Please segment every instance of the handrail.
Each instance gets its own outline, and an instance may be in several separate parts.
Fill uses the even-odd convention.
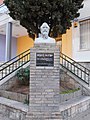
[[[79,78],[84,82],[89,85],[89,78],[90,70],[86,68],[72,59],[66,55],[60,52],[60,65],[67,69],[69,71],[73,74]]]
[[[24,52],[13,58],[9,61],[8,61],[0,66],[0,80],[1,80],[9,75],[24,65],[30,61],[30,49],[29,49]]]
[[[60,52],[60,62],[61,66],[62,66],[72,73],[73,74],[79,78],[87,84],[89,85],[89,80],[90,70],[89,70],[83,66],[72,59],[66,55]],[[13,58],[9,61],[8,61],[0,66],[0,80],[1,80],[15,71],[24,65],[28,62],[30,61],[30,49],[27,50]]]
[[[75,63],[87,70],[90,71],[90,70],[85,67],[82,65],[78,63],[74,60],[70,58],[70,57],[66,55],[61,52],[59,53],[65,56]]]
[[[79,66],[74,65],[75,67],[88,75],[89,75],[87,72],[78,67]],[[74,64],[70,62],[70,61],[63,58],[65,60],[72,65]]]
[[[11,62],[22,55],[27,52],[30,52],[30,49],[29,49],[25,51],[16,56],[8,61],[0,65],[0,67],[2,67],[7,64]]]

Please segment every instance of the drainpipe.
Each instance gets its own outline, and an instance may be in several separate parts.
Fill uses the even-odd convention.
[[[11,47],[12,33],[12,23],[10,22],[8,22],[6,26],[6,50],[5,57],[5,61],[9,61],[11,58]]]

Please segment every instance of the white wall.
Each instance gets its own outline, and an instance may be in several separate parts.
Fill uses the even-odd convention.
[[[80,20],[85,19],[89,17],[90,19],[90,0],[84,0],[83,4],[84,2],[84,7],[83,8],[79,10],[80,14],[80,17],[78,19]]]
[[[86,50],[80,50],[80,34],[79,25],[78,23],[78,27],[74,28],[73,26],[72,31],[72,44],[73,58],[75,60],[78,62],[90,62],[90,49]],[[84,2],[84,6],[80,11],[80,17],[78,19],[79,21],[84,20],[88,18],[90,18],[90,0],[85,0]]]

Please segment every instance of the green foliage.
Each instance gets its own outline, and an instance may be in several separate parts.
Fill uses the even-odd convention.
[[[9,95],[7,98],[10,99]]]
[[[16,74],[16,75],[18,79],[20,84],[25,85],[29,85],[30,74],[30,70],[27,68],[23,68],[19,70]]]
[[[25,98],[24,104],[30,105],[29,104],[29,98],[28,100],[26,99]]]
[[[61,92],[60,94],[67,94],[75,92],[79,90],[80,90],[80,88],[76,88],[78,89],[69,90]]]
[[[13,19],[18,20],[20,20],[20,24],[27,29],[28,32],[30,37],[35,38],[35,34],[38,34],[39,32],[39,28],[43,22],[47,22],[49,25],[51,29],[51,34],[49,34],[53,37],[57,37],[60,34],[62,34],[66,32],[66,29],[69,29],[71,26],[71,20],[75,19],[74,18],[79,16],[78,10],[83,7],[83,6],[82,2],[85,0],[4,0],[5,5],[7,6],[10,11],[10,15]]]
[[[28,97],[24,100],[24,104],[30,105],[29,104],[29,95],[26,96]]]

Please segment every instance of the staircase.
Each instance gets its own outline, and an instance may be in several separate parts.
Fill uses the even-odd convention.
[[[15,93],[3,90],[0,90],[0,120],[2,119],[2,120],[6,119],[4,120],[13,120],[11,119],[18,120],[25,120],[25,117],[27,113],[28,109],[28,105],[26,104],[24,104],[25,99],[26,101],[25,95],[22,94],[22,95],[18,93]],[[0,87],[5,86],[6,83],[11,82],[10,80],[16,73],[21,67],[27,67],[29,65],[30,61],[30,49],[26,50],[26,51],[11,59],[11,60],[0,65]],[[13,81],[15,80],[14,78]],[[2,116],[3,115],[5,116]]]
[[[63,98],[64,99],[62,102],[61,100],[60,106],[59,105],[62,120],[88,120],[90,119],[90,115],[86,115],[89,114],[86,112],[90,111],[90,70],[86,68],[69,57],[62,53],[60,53],[60,69],[61,69],[68,75],[72,78],[82,86],[81,92],[82,93],[78,95],[77,93],[75,94],[74,92],[72,97],[69,93],[69,97],[67,93],[66,98],[66,99],[63,96],[66,96],[63,94],[61,99]],[[85,93],[85,96],[82,91],[82,89]],[[68,98],[71,97],[70,99]],[[66,101],[64,101],[65,99]]]
[[[19,102],[15,100],[8,99],[3,97],[0,97],[0,118],[2,114],[3,115],[7,117],[4,119],[3,118],[1,119],[0,120],[25,120],[26,115],[28,111],[28,105],[25,104],[21,102]]]
[[[67,74],[73,78],[84,87],[87,89],[90,89],[89,86],[90,88],[90,70],[86,68],[72,59],[64,54],[62,53],[60,53],[60,65],[61,69],[63,69],[66,73],[67,71]]]
[[[88,69],[81,65],[76,62],[67,56],[62,53],[60,53],[60,69],[64,69],[63,70],[68,73],[67,74],[73,78],[85,88],[89,90],[90,90],[90,71]],[[69,99],[68,95],[67,98],[63,98],[65,99],[64,102],[60,102],[60,111],[62,114],[61,118],[66,120],[67,116],[71,120],[73,119],[73,116],[77,115],[77,114],[82,112],[90,108],[89,106],[90,104],[90,96],[83,96],[82,93],[78,94],[77,98],[74,92],[73,96],[75,96],[75,97],[72,97]],[[15,57],[9,61],[1,65],[0,66],[0,82],[4,83],[6,79],[9,80],[9,76],[11,77],[12,73],[14,76],[16,72],[22,67],[29,65],[30,59],[30,49],[29,49]],[[21,102],[14,100],[9,99],[2,96],[0,96],[0,109],[1,109],[0,113],[1,113],[7,116],[8,115],[10,120],[12,119],[21,120],[25,120],[25,116],[26,116],[28,110],[28,106],[24,104]],[[79,104],[79,108],[78,106]],[[1,86],[1,83],[0,84]]]
[[[13,58],[9,61],[5,62],[5,63],[0,65],[0,81],[1,81],[5,78],[6,79],[9,75],[10,77],[12,73],[14,73],[23,66],[24,66],[28,63],[30,62],[30,49],[29,49],[24,52]]]
[[[87,89],[89,89],[90,83],[90,70],[89,70],[83,66],[72,59],[64,54],[60,52],[60,68],[64,70],[65,71],[67,71],[68,75],[69,75],[82,85],[84,87]],[[0,81],[2,81],[2,80],[7,78],[8,79],[9,79],[8,76],[12,76],[10,75],[16,72],[16,71],[27,64],[29,64],[30,60],[30,49],[26,50],[26,51],[11,59],[10,61],[6,62],[5,63],[0,65]]]
[[[88,115],[84,112],[88,110],[89,112],[90,110],[90,96],[85,96],[84,95],[74,98],[71,99],[67,101],[60,103],[59,108],[61,115],[61,120],[86,120],[90,120],[90,116],[89,114],[89,119],[88,119],[86,115]],[[81,114],[79,118],[80,119],[78,119],[75,117],[79,115],[80,114]],[[86,119],[83,118],[86,117]]]

